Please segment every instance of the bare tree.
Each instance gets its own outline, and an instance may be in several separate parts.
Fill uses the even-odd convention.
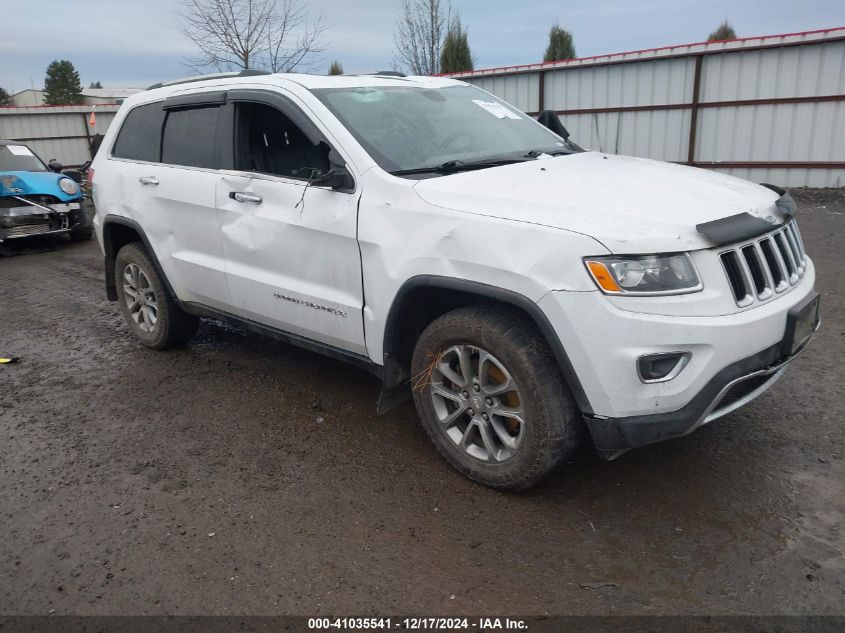
[[[275,72],[289,72],[300,67],[310,69],[320,61],[314,58],[326,49],[323,40],[326,28],[321,16],[311,17],[303,0],[182,0],[182,31],[195,45],[200,52],[186,62],[189,67],[200,72],[210,69],[221,71],[240,69],[260,69]]]
[[[444,40],[452,24],[452,10],[449,1],[433,0],[402,0],[401,15],[397,22],[394,36],[395,56],[395,65],[403,66],[416,75],[430,75],[439,73],[441,52]]]

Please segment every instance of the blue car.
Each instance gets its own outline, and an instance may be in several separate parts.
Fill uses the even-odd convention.
[[[21,238],[39,235],[56,235],[69,234],[73,241],[89,240],[93,233],[92,223],[87,213],[84,195],[78,182],[66,174],[60,173],[61,165],[52,161],[49,167],[26,145],[17,141],[0,139],[0,245],[6,245]]]

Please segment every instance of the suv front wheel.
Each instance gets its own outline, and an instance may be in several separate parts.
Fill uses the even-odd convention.
[[[577,408],[547,344],[530,321],[516,313],[493,306],[475,306],[455,310],[438,318],[427,327],[417,342],[412,359],[412,382],[415,404],[427,434],[448,462],[465,475],[485,485],[504,490],[525,489],[539,482],[576,451],[583,438],[583,425]]]
[[[149,256],[141,243],[136,242],[122,246],[115,259],[115,278],[119,305],[131,330],[145,346],[155,349],[166,349],[183,343],[193,337],[197,330],[199,322],[197,318],[182,311],[170,296]]]

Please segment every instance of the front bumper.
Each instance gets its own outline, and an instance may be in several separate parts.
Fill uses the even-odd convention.
[[[809,338],[795,354],[784,357],[782,342],[726,367],[715,376],[689,404],[677,411],[666,413],[616,418],[589,416],[585,418],[596,448],[600,455],[610,461],[630,449],[689,434],[698,428],[734,411],[760,396],[781,378],[788,365],[810,343]]]
[[[91,220],[88,215],[84,197],[69,203],[43,204],[28,204],[24,201],[20,201],[19,206],[0,208],[0,243],[36,236],[59,235],[85,229],[91,227]]]
[[[788,314],[815,298],[813,264],[809,259],[805,275],[788,293],[756,307],[736,312],[705,317],[677,316],[626,311],[598,292],[550,292],[539,303],[560,338],[590,406],[584,413],[596,447],[605,458],[612,458],[629,449],[683,435],[740,407],[763,393],[779,379],[797,351],[791,347],[785,351],[790,330]],[[644,383],[636,372],[638,358],[645,354],[687,352],[691,360],[677,376],[664,382]]]

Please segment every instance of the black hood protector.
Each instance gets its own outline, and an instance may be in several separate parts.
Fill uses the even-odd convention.
[[[797,206],[791,195],[784,189],[768,184],[761,184],[781,195],[775,204],[779,217],[773,215],[762,218],[750,214],[746,212],[720,219],[696,225],[697,231],[707,237],[717,246],[739,242],[756,237],[773,230],[789,221],[795,214]]]

